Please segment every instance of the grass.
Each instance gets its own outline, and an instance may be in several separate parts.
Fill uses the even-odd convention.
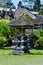
[[[43,50],[30,50],[31,53],[33,53],[33,56],[32,54],[28,54],[18,55],[14,55],[8,54],[12,52],[12,50],[7,48],[8,49],[0,49],[0,65],[43,65],[43,54]],[[42,55],[38,54],[36,53],[41,53]]]

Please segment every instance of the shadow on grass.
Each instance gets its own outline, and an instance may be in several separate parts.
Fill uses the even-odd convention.
[[[0,51],[1,49],[4,50],[12,50],[12,48],[10,47],[3,47],[5,48],[1,48]]]
[[[28,55],[43,55],[43,53],[37,52],[39,53],[31,53]]]
[[[26,55],[43,55],[42,53],[34,53],[24,54],[26,53],[22,54],[14,54],[10,53],[7,55],[16,55],[14,56],[19,55],[17,56]]]
[[[28,53],[23,53],[24,56],[25,55],[43,55],[43,53],[39,52],[35,53],[30,53],[32,52]],[[22,54],[15,54],[9,53],[9,55],[22,55]]]

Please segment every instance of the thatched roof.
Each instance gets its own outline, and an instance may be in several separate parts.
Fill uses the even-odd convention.
[[[26,13],[26,15],[27,13],[29,17],[33,19],[35,19],[37,17],[31,13],[28,9],[21,7],[23,8],[20,7],[15,10],[15,15],[13,15],[17,18],[19,18],[21,15]]]
[[[24,28],[29,26],[32,27],[33,25],[30,21],[26,21],[22,18],[17,18],[15,19],[9,23],[9,26],[14,27],[24,27]]]

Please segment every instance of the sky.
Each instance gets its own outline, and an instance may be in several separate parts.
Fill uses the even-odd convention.
[[[18,2],[23,0],[12,0],[12,1],[15,5],[17,7]],[[43,0],[39,0],[41,1],[41,4],[43,4]]]
[[[23,0],[12,0],[12,1],[17,8],[17,6],[18,2]]]

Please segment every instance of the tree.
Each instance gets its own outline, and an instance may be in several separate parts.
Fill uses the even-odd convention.
[[[30,3],[32,2],[32,3],[34,3],[33,9],[32,10],[37,10],[37,11],[40,10],[40,0],[23,0],[24,3],[28,3],[29,4],[29,1]],[[28,8],[29,8],[29,5],[28,5]],[[27,7],[27,5],[25,5]],[[31,5],[32,5],[32,4]],[[30,10],[31,10],[31,9]]]
[[[6,5],[8,8],[16,9],[15,5],[12,3],[7,2]]]
[[[33,8],[34,10],[39,11],[40,9],[40,0],[36,0],[35,3],[34,7]]]
[[[40,0],[36,0],[37,11],[38,10],[40,10]]]
[[[22,2],[20,1],[19,0],[18,7],[18,8],[22,6]]]
[[[34,6],[33,5],[33,10],[36,11],[37,7],[36,6],[36,2]]]
[[[30,0],[23,0],[23,2],[28,2]]]
[[[43,15],[43,10],[39,10],[39,14],[38,12],[39,15]]]

